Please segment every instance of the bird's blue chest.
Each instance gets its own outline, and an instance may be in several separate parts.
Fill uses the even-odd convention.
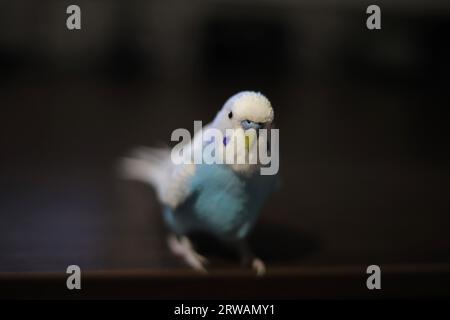
[[[220,237],[240,238],[245,237],[253,225],[271,186],[265,186],[258,171],[253,177],[245,177],[236,173],[227,165],[203,165],[197,165],[196,172],[190,182],[191,195],[186,201],[174,211],[166,213],[166,217],[175,229],[183,233],[191,231],[203,231],[215,234]]]

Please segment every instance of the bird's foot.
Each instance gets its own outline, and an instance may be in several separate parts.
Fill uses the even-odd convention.
[[[178,237],[175,235],[170,235],[167,240],[169,247],[174,254],[183,258],[186,263],[194,269],[201,272],[207,273],[205,265],[209,263],[208,259],[196,251],[188,237],[184,236]]]
[[[265,275],[266,271],[266,267],[264,262],[259,258],[255,256],[250,247],[247,241],[243,240],[234,245],[237,250],[240,257],[241,263],[243,266],[247,267],[251,267],[254,272],[255,272],[257,276],[261,276]]]
[[[255,257],[255,258],[252,259],[251,264],[252,269],[255,271],[257,276],[261,276],[265,275],[266,271],[266,267],[264,262],[260,259]]]

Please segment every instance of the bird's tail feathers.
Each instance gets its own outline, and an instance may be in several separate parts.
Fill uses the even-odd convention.
[[[130,156],[121,159],[119,167],[119,175],[125,179],[135,180],[151,184],[159,191],[160,191],[161,186],[167,179],[170,174],[171,161],[170,158],[170,148],[159,148],[139,147],[132,151]]]

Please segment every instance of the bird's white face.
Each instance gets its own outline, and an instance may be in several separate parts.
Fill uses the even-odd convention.
[[[224,121],[222,122],[225,128],[236,129],[242,128],[245,132],[250,129],[254,129],[258,132],[258,129],[265,129],[269,128],[273,120],[274,116],[273,110],[269,101],[266,97],[261,94],[252,92],[241,92],[230,98],[225,105],[224,108],[228,121]],[[223,118],[225,114],[222,114]]]
[[[274,117],[273,109],[268,99],[263,94],[252,92],[242,92],[231,97],[224,107],[228,112],[227,116],[229,120],[231,128],[244,130],[246,151],[248,152],[255,141],[258,137],[259,129],[269,129]]]
[[[271,105],[268,99],[260,93],[245,91],[232,96],[225,104],[217,116],[213,123],[213,127],[221,130],[225,136],[224,145],[226,145],[227,151],[234,150],[234,147],[229,148],[228,141],[239,137],[243,138],[245,142],[241,147],[237,146],[236,154],[246,154],[250,152],[256,152],[256,141],[260,141],[267,146],[267,134],[263,139],[259,133],[259,129],[270,129],[274,118],[274,113]],[[232,165],[234,170],[244,172],[252,172],[257,166],[247,163],[245,164],[238,164]],[[234,133],[230,136],[228,129],[233,129]]]

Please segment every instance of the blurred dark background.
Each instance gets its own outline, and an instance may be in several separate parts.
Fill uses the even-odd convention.
[[[376,1],[382,11],[382,30],[371,31],[366,28],[366,9],[370,2],[352,0],[342,1],[142,1],[37,1],[2,1],[0,10],[0,271],[64,271],[69,264],[77,264],[84,270],[143,268],[187,268],[170,254],[165,245],[165,230],[160,215],[160,208],[151,187],[118,179],[115,170],[117,159],[135,146],[168,143],[173,129],[183,127],[193,130],[193,120],[210,121],[228,97],[241,90],[257,90],[267,95],[275,108],[276,124],[280,128],[282,189],[272,198],[252,236],[252,245],[269,266],[342,265],[450,263],[450,156],[449,147],[450,1]],[[82,30],[66,30],[66,8],[70,3],[81,6]]]

